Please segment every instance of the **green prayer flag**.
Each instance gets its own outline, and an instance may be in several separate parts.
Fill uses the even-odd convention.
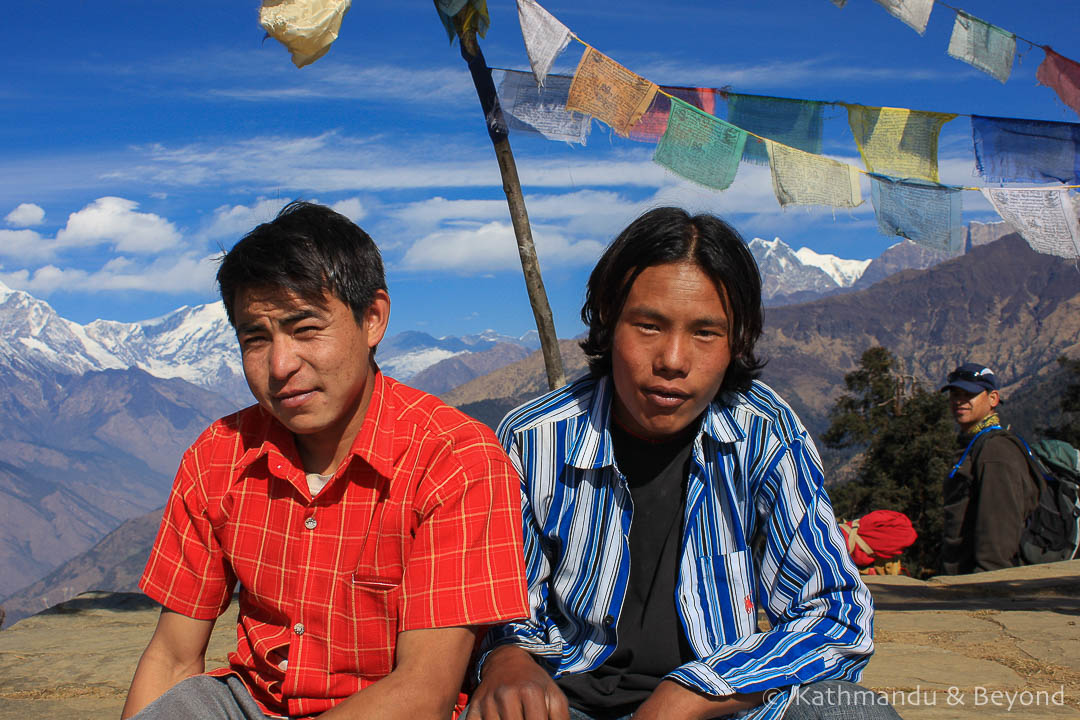
[[[733,124],[751,133],[805,152],[818,155],[822,154],[823,103],[815,101],[726,93],[728,108],[728,120]],[[757,164],[767,164],[769,159],[764,142],[752,137],[747,140],[743,160]]]
[[[679,175],[699,184],[719,190],[727,189],[735,177],[747,138],[746,132],[677,98],[672,98],[670,114],[666,131],[660,140],[653,157],[654,161]]]

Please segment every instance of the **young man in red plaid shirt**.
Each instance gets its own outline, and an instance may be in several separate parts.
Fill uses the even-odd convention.
[[[373,355],[386,330],[390,305],[379,252],[368,235],[343,216],[321,206],[293,202],[272,221],[254,229],[224,257],[218,275],[222,298],[239,340],[245,376],[258,404],[214,423],[185,453],[140,587],[164,606],[155,633],[139,662],[123,712],[123,718],[244,718],[283,717],[448,718],[462,710],[460,688],[478,631],[487,625],[527,616],[517,476],[491,431],[434,398],[381,375]],[[204,674],[205,651],[215,620],[228,605],[239,582],[238,646],[226,667]]]

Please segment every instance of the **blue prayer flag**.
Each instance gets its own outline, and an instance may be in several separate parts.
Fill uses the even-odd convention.
[[[951,253],[963,251],[965,232],[962,222],[961,188],[931,183],[897,179],[871,173],[872,200],[880,231],[884,234],[905,237],[925,246]]]
[[[812,154],[822,155],[823,102],[815,101],[726,93],[728,105],[728,122],[751,133]],[[767,164],[769,160],[764,142],[749,137],[744,150],[743,160],[758,164]]]
[[[973,138],[978,172],[986,180],[994,182],[1026,182],[1080,184],[1080,124],[1075,123],[987,117],[972,115]]]

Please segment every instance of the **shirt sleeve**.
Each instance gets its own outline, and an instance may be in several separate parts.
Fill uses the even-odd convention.
[[[419,517],[409,558],[404,570],[400,630],[490,624],[527,615],[516,474],[503,451],[487,431],[461,441],[438,457],[431,467],[438,468],[422,482],[414,504]]]
[[[563,647],[561,638],[551,636],[546,626],[539,622],[538,618],[547,617],[548,591],[552,569],[550,561],[541,548],[540,532],[534,512],[529,499],[526,476],[523,467],[520,445],[513,433],[507,430],[502,439],[519,482],[519,487],[525,568],[527,583],[528,611],[523,618],[492,628],[482,642],[480,655],[476,667],[476,680],[479,681],[483,665],[491,651],[500,645],[512,644],[527,650],[535,657],[544,661],[550,673],[558,667]]]
[[[215,619],[228,607],[235,581],[207,514],[205,496],[199,482],[199,463],[195,449],[189,449],[181,461],[153,548],[140,582],[140,588],[150,597],[172,611],[197,619]]]
[[[1020,449],[1007,438],[990,438],[980,453],[981,457],[974,468],[978,494],[974,535],[974,563],[976,571],[987,571],[1013,566],[1020,547],[1020,540],[1032,502],[1028,499],[1034,492],[1027,460],[1021,454]]]
[[[721,647],[709,656],[680,666],[667,677],[707,694],[720,696],[780,689],[765,706],[765,718],[784,711],[790,687],[830,679],[857,681],[873,650],[872,632],[873,600],[848,555],[823,483],[820,461],[812,442],[804,431],[790,443],[756,492],[757,515],[765,537],[764,552],[757,570],[757,598],[767,615],[771,630],[749,634]]]

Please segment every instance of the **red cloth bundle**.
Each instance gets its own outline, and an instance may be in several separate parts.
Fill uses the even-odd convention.
[[[888,510],[876,510],[857,520],[841,523],[840,528],[845,536],[849,553],[858,567],[865,567],[894,558],[900,554],[913,543],[918,537],[909,518],[904,513]]]

